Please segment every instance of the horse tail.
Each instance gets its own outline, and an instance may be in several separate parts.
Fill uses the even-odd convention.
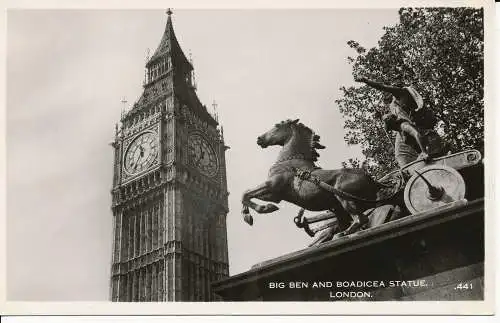
[[[378,188],[382,189],[386,188],[390,188],[394,187],[394,183],[391,182],[389,183],[380,182],[380,181],[374,179],[374,182],[377,187]]]
[[[400,170],[396,173],[398,174],[397,179],[398,179],[396,184],[393,180],[388,183],[384,182],[386,181],[374,180],[374,181],[379,189],[386,189],[390,188],[394,190],[392,194],[389,196],[384,198],[378,199],[377,200],[378,203],[387,201],[391,200],[402,190],[403,190],[406,183],[403,172]]]

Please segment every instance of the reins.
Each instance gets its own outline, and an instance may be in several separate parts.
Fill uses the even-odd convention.
[[[374,204],[391,200],[400,192],[403,187],[403,181],[400,181],[399,186],[391,195],[382,199],[375,199],[375,200],[363,198],[338,189],[321,180],[317,177],[312,174],[310,170],[306,170],[293,167],[291,168],[295,174],[299,179],[308,181],[329,192],[345,199]]]

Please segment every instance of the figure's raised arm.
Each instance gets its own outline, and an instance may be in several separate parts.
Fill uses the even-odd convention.
[[[404,91],[404,89],[399,87],[392,86],[370,80],[365,77],[355,77],[355,81],[364,83],[371,87],[372,87],[378,90],[390,93],[395,96],[400,96]]]

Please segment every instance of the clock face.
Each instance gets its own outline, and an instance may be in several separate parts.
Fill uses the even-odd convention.
[[[203,174],[207,176],[212,177],[216,175],[218,171],[218,162],[217,157],[213,149],[209,143],[200,135],[194,134],[189,137],[189,157],[190,163],[194,166]]]
[[[158,144],[157,137],[154,133],[150,132],[146,132],[136,137],[128,147],[125,156],[124,163],[125,171],[131,175],[139,173],[149,168],[153,163],[156,159],[158,154]]]

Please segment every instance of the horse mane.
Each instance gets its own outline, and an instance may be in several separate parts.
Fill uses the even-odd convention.
[[[295,127],[300,131],[304,130],[308,132],[310,136],[310,141],[309,145],[310,145],[312,161],[317,161],[317,159],[320,155],[317,151],[316,149],[323,149],[326,147],[319,143],[320,137],[319,135],[315,134],[315,132],[311,129],[302,123],[299,122],[299,119],[294,120],[288,119],[284,121],[280,121],[282,122],[275,125],[277,126],[288,125]]]

